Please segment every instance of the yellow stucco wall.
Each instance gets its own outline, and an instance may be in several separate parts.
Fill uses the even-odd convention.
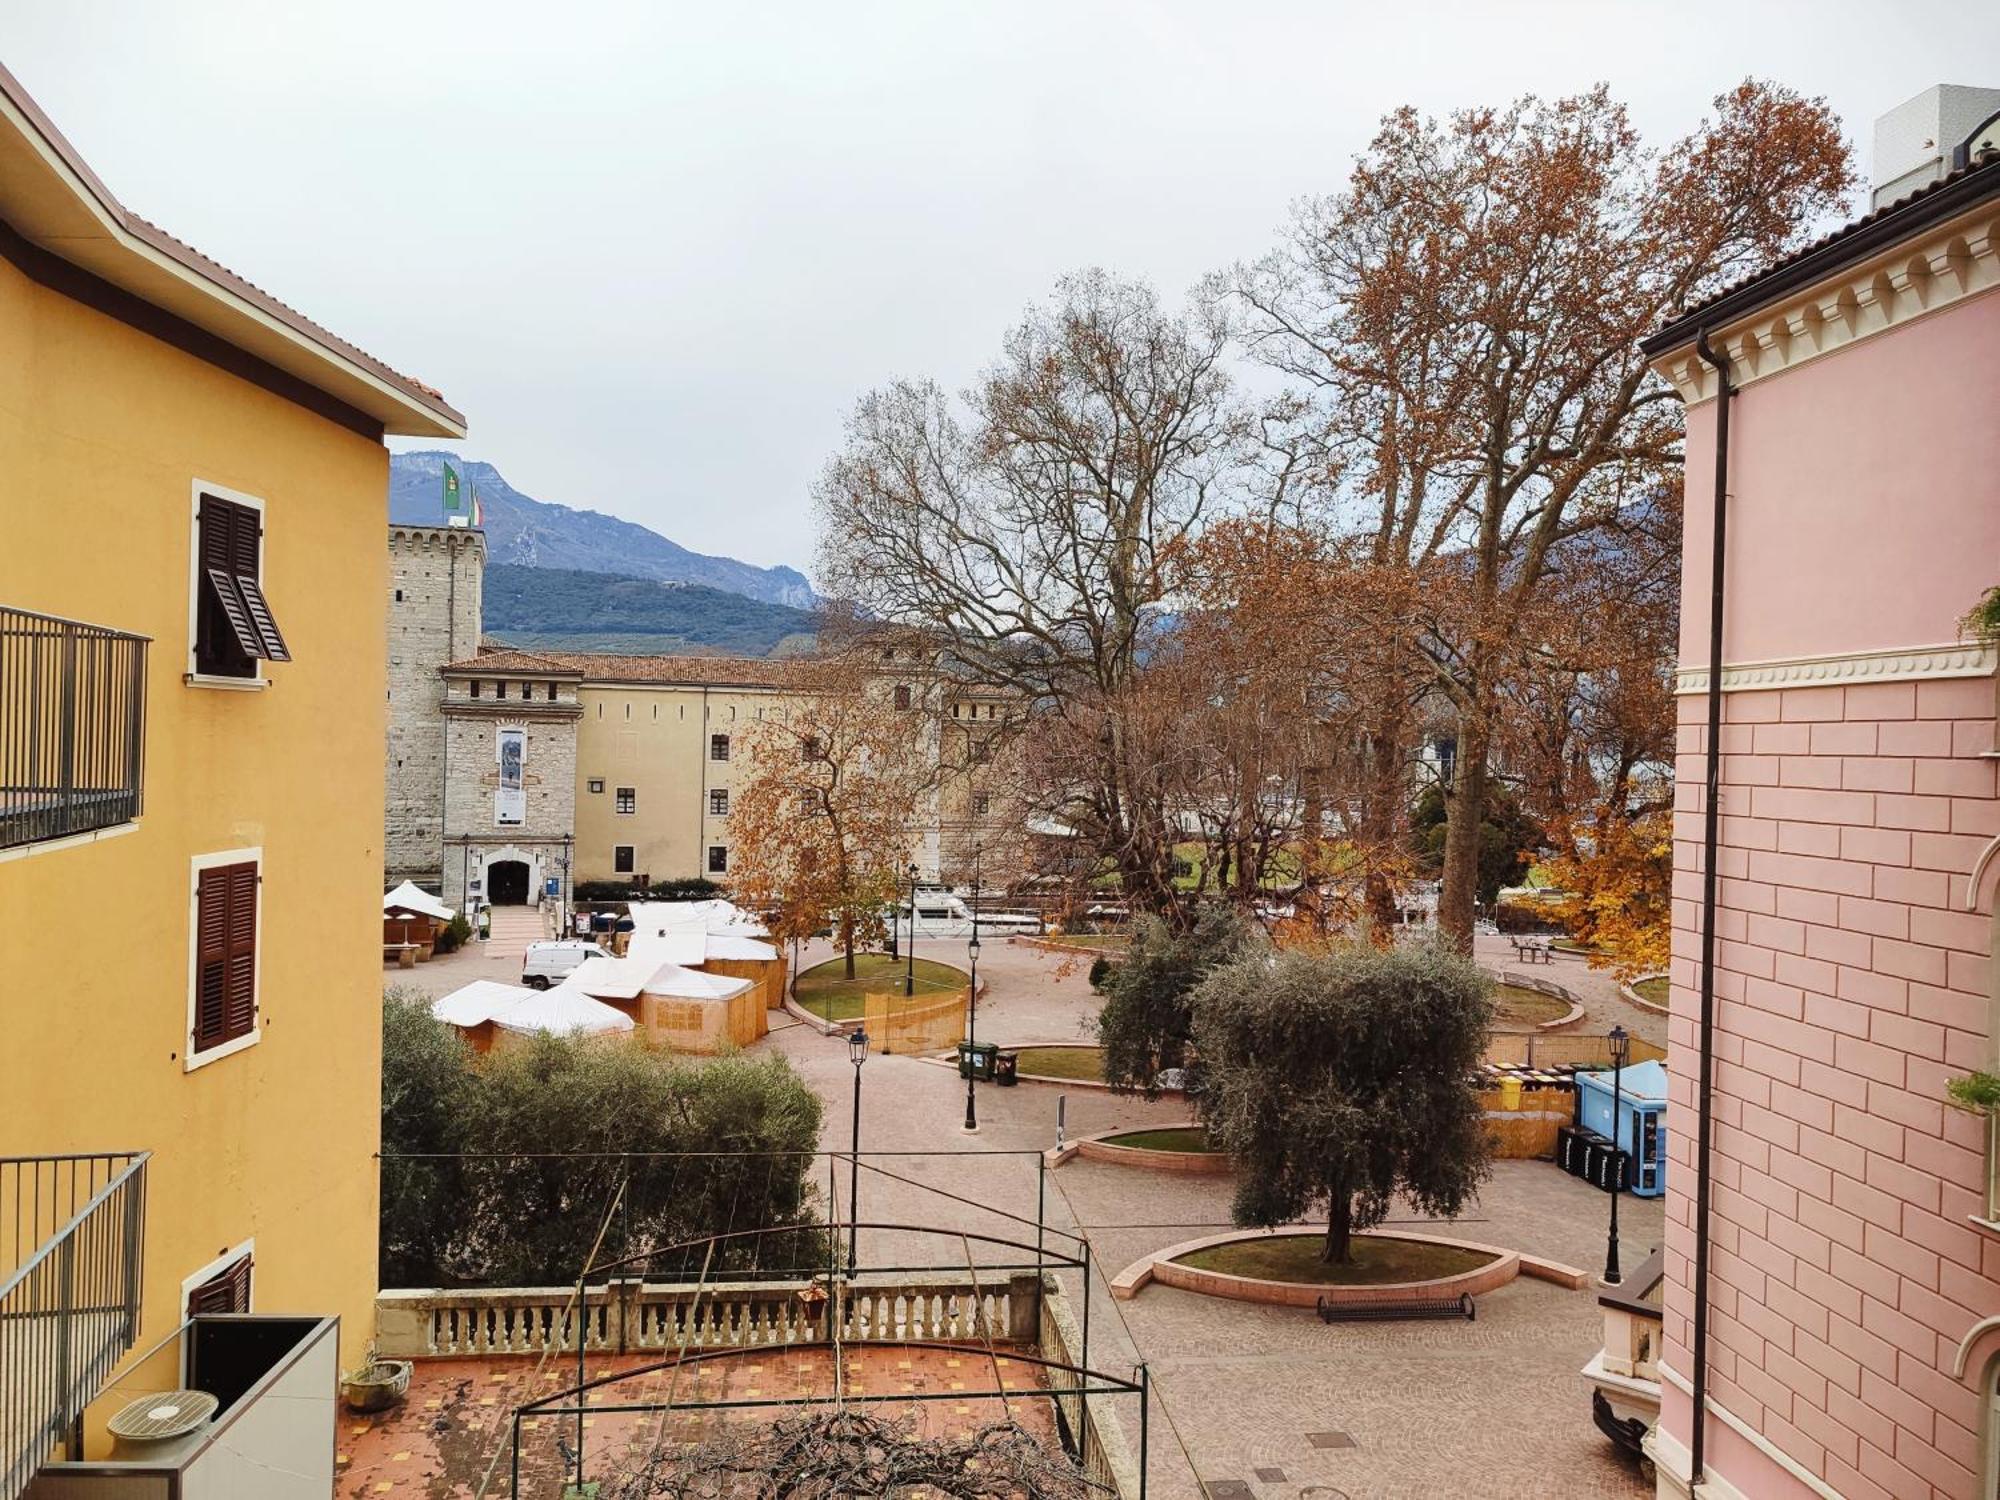
[[[371,1335],[376,1242],[381,986],[377,948],[383,793],[386,450],[373,441],[32,282],[0,260],[0,602],[151,635],[143,816],[133,833],[0,860],[0,924],[8,957],[6,1047],[0,1050],[0,1154],[151,1149],[142,1348],[175,1326],[183,1279],[245,1240],[255,1240],[254,1311],[339,1314],[344,1364],[356,1361]],[[191,524],[197,478],[265,501],[265,588],[295,660],[266,666],[268,692],[187,686]],[[246,846],[261,846],[260,1041],[236,1054],[185,1072],[190,978],[191,857]]]
[[[577,694],[584,710],[578,726],[576,774],[576,880],[614,879],[614,845],[634,845],[635,868],[657,881],[707,875],[707,848],[729,845],[727,818],[709,814],[709,791],[734,787],[747,768],[748,734],[760,715],[782,714],[788,697],[773,690],[584,683]],[[710,734],[731,735],[731,759],[725,763],[710,760]],[[616,813],[616,789],[631,786],[636,793],[634,814]],[[601,794],[589,791],[592,779],[604,782]]]

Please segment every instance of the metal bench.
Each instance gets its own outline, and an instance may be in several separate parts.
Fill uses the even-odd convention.
[[[1470,1294],[1461,1294],[1457,1297],[1407,1298],[1357,1302],[1338,1301],[1330,1302],[1324,1295],[1317,1299],[1316,1310],[1322,1322],[1329,1324],[1339,1321],[1382,1321],[1417,1318],[1455,1319],[1476,1320],[1476,1307]]]

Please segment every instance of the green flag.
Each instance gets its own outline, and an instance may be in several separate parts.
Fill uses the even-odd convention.
[[[461,503],[460,477],[447,460],[443,466],[443,500],[444,510],[448,513],[461,511]]]

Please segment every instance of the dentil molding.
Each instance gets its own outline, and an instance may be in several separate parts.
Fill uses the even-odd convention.
[[[1968,643],[1848,653],[1724,665],[1722,691],[1727,692],[1881,682],[1990,677],[2000,665],[2000,654],[1993,646]],[[1680,667],[1677,676],[1677,694],[1704,692],[1709,688],[1707,667]]]

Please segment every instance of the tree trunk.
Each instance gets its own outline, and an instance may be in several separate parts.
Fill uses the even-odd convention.
[[[1447,824],[1442,887],[1438,908],[1438,926],[1446,938],[1463,953],[1472,953],[1473,927],[1480,872],[1481,834],[1487,800],[1489,739],[1484,722],[1476,713],[1462,720],[1453,781],[1446,793]]]
[[[1329,1192],[1329,1216],[1323,1259],[1326,1263],[1343,1265],[1351,1263],[1352,1213],[1351,1195],[1343,1178],[1336,1178]]]
[[[844,973],[846,978],[852,981],[856,976],[856,959],[855,924],[852,912],[848,911],[842,914],[842,938],[845,960]]]

